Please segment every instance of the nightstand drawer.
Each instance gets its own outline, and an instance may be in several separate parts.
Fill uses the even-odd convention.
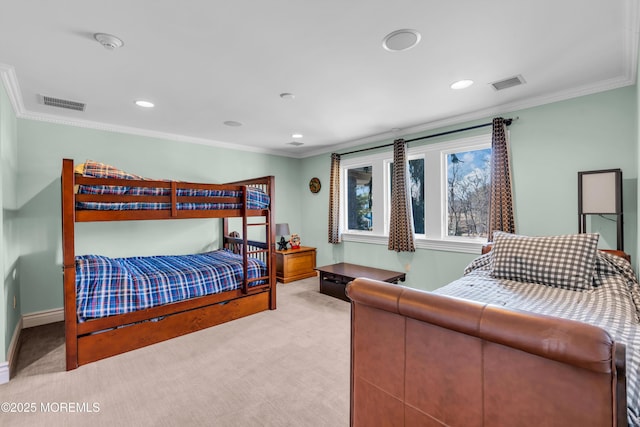
[[[295,275],[306,272],[312,271],[315,267],[315,252],[305,252],[303,253],[293,254],[288,256],[286,259],[287,264],[289,273]]]

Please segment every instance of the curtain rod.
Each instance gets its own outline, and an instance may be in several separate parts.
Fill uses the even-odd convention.
[[[485,123],[464,128],[457,129],[443,132],[439,133],[411,139],[405,141],[405,143],[442,136],[465,131],[476,129],[489,126],[492,126],[493,122]],[[394,143],[387,144],[351,151],[344,153],[340,153],[341,156],[351,154],[392,146],[395,144]],[[504,120],[507,126],[511,125],[513,121],[518,119],[518,117],[514,118],[509,118]]]

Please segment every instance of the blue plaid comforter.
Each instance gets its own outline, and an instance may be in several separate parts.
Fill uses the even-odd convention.
[[[177,196],[204,197],[212,198],[210,202],[202,203],[177,203],[177,210],[241,209],[242,203],[234,203],[218,202],[215,198],[236,197],[242,197],[242,192],[230,190],[177,188]],[[167,187],[145,187],[98,185],[78,185],[77,194],[109,195],[143,196],[170,196],[171,190]],[[76,202],[76,209],[93,210],[165,210],[171,208],[171,203],[139,202]],[[82,167],[82,174],[87,177],[102,178],[112,178],[132,180],[149,180],[147,178],[129,173],[103,163],[88,160]],[[270,201],[268,194],[257,187],[247,187],[247,208],[257,210],[268,209]]]
[[[146,257],[112,258],[96,255],[76,256],[76,298],[78,319],[81,323],[86,320],[131,312],[191,298],[237,289],[242,286],[243,270],[242,257],[227,250],[220,250],[201,254],[177,256],[152,256]],[[262,261],[249,257],[248,274],[249,279],[266,276],[266,266]],[[263,280],[250,283],[251,286],[265,283]]]
[[[93,210],[164,210],[172,208],[170,203],[135,202],[76,202],[76,209]],[[137,190],[158,190],[154,188],[135,187],[95,186],[87,186],[81,185],[77,194],[115,194],[138,195],[170,195],[170,189],[161,189],[166,191],[151,193]],[[176,203],[177,210],[205,210],[228,209],[238,209],[242,208],[242,203]],[[247,208],[257,210],[268,209],[270,201],[269,196],[260,189],[247,187]],[[217,197],[240,197],[242,192],[227,190],[203,190],[197,191],[186,189],[177,189],[177,196],[190,196],[211,197],[213,201]],[[125,190],[124,194],[121,190]]]

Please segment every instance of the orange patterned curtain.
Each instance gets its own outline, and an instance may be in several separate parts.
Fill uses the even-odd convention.
[[[506,124],[504,118],[494,118],[493,123],[491,167],[491,180],[489,220],[488,241],[493,241],[493,231],[501,231],[515,233],[515,225],[513,209],[513,199],[511,173],[509,154],[509,144],[507,138]]]
[[[336,244],[340,243],[339,221],[340,183],[340,155],[336,153],[331,153],[331,162],[329,194],[329,210],[328,233],[328,243]]]
[[[391,206],[391,213],[390,217],[388,249],[398,252],[415,252],[414,237],[414,232],[411,201],[409,194],[408,177],[407,179],[408,162],[406,156],[406,144],[403,139],[399,139],[394,142],[394,157],[392,183]]]

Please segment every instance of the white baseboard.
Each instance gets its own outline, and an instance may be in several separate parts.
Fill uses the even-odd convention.
[[[9,362],[1,362],[0,365],[0,384],[4,384],[9,382],[10,378],[9,366]]]
[[[64,311],[62,307],[58,309],[48,310],[26,314],[22,316],[22,327],[25,328],[33,327],[61,321],[64,321]]]
[[[17,323],[12,336],[7,353],[7,361],[0,363],[0,385],[9,382],[10,378],[10,372],[11,366],[15,366],[14,363],[18,350],[18,345],[21,331],[23,327],[23,321],[21,317]]]
[[[17,356],[19,339],[22,329],[25,328],[33,327],[61,321],[64,321],[64,311],[61,307],[60,309],[56,309],[30,313],[22,316],[17,323],[12,336],[7,352],[7,361],[3,362],[0,362],[0,384],[8,383],[10,379],[10,372],[11,366],[14,366],[14,361]]]

